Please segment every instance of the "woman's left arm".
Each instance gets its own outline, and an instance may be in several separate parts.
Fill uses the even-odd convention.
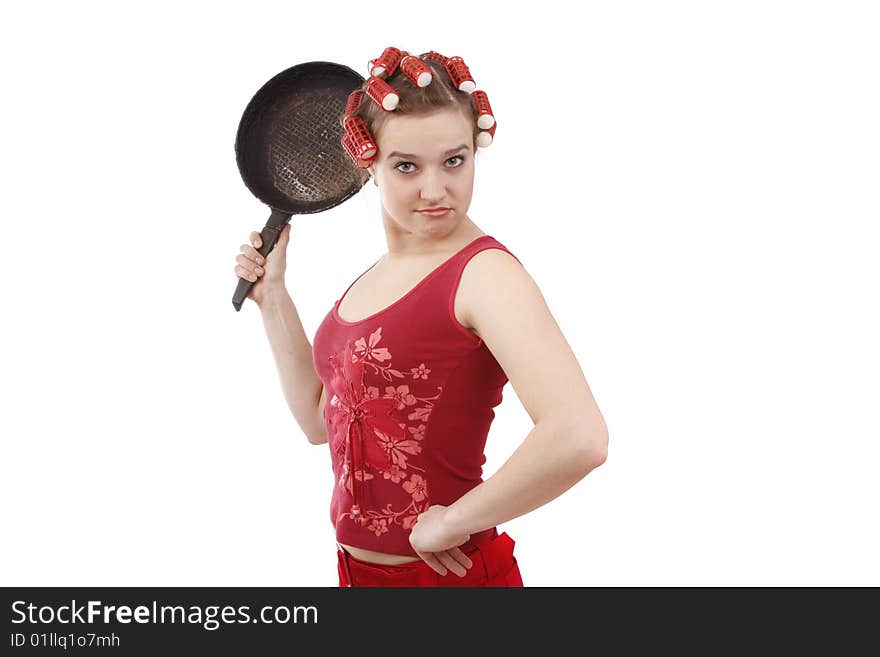
[[[465,268],[459,293],[469,295],[462,301],[469,321],[501,366],[535,425],[518,448],[496,473],[448,507],[433,507],[421,515],[413,530],[412,541],[420,541],[422,549],[449,549],[439,545],[493,527],[529,512],[558,497],[605,461],[608,441],[607,428],[576,358],[552,315],[537,285],[520,263],[504,251],[490,248],[475,255]]]

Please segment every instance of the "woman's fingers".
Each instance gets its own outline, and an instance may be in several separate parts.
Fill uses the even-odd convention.
[[[473,565],[472,560],[458,547],[454,547],[447,551],[455,560],[466,568],[466,569],[470,569]]]
[[[247,281],[251,281],[252,283],[256,283],[257,279],[257,275],[250,271],[249,271],[240,265],[235,265],[235,275]]]
[[[449,550],[435,553],[427,552],[416,552],[421,559],[426,563],[436,572],[442,576],[451,571],[460,577],[464,577],[469,569],[473,566],[473,562],[460,548],[456,547]]]
[[[448,571],[438,559],[435,553],[425,552],[427,553],[417,552],[420,558],[424,561],[434,570],[441,575],[445,575]]]
[[[256,276],[248,270],[237,264],[234,268],[234,272],[237,277],[250,281],[255,282]]]
[[[457,576],[462,577],[467,574],[467,568],[458,561],[447,551],[435,553],[435,554],[442,564],[449,570],[456,574]]]
[[[241,253],[242,253],[252,260],[258,264],[264,264],[264,259],[262,255],[253,247],[246,244],[242,244],[240,248]]]
[[[255,265],[253,261],[249,259],[243,254],[236,255],[236,261],[241,268],[252,274],[262,275],[264,273],[264,269],[258,265]]]
[[[256,282],[263,273],[261,269],[256,273],[240,265],[236,265],[234,269],[235,272],[238,277],[248,280],[252,282]]]
[[[257,270],[261,269],[260,265],[252,259],[245,254],[241,253],[236,256],[236,262],[246,268],[250,270]]]
[[[236,257],[236,263],[238,263],[234,268],[235,273],[238,277],[255,283],[264,273],[265,258],[257,250],[261,244],[260,232],[252,231],[249,236],[251,244],[242,244],[240,247],[240,253]]]

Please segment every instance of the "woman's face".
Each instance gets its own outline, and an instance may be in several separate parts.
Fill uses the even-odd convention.
[[[378,154],[370,170],[379,188],[386,225],[401,232],[427,236],[439,236],[448,234],[465,219],[473,193],[474,170],[473,125],[458,109],[450,108],[422,116],[401,116],[389,118],[382,127],[377,137]],[[437,207],[451,208],[444,216],[431,216],[419,211]]]

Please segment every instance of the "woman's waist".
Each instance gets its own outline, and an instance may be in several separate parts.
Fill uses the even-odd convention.
[[[385,565],[396,565],[420,561],[418,557],[407,556],[380,552],[356,547],[337,541],[337,545],[356,559],[367,562]]]
[[[409,563],[417,563],[422,561],[419,557],[381,552],[358,547],[337,541],[337,545],[355,559],[369,563],[384,565],[401,565]],[[468,553],[476,549],[477,544],[498,536],[497,529],[493,527],[472,535],[464,544],[458,546],[463,552]]]

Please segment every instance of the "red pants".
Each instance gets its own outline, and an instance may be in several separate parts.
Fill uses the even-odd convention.
[[[422,560],[396,565],[385,565],[368,562],[357,559],[341,548],[337,550],[338,560],[339,587],[524,587],[517,562],[513,554],[514,541],[505,532],[463,551],[474,563],[463,578],[448,570],[443,577]]]

